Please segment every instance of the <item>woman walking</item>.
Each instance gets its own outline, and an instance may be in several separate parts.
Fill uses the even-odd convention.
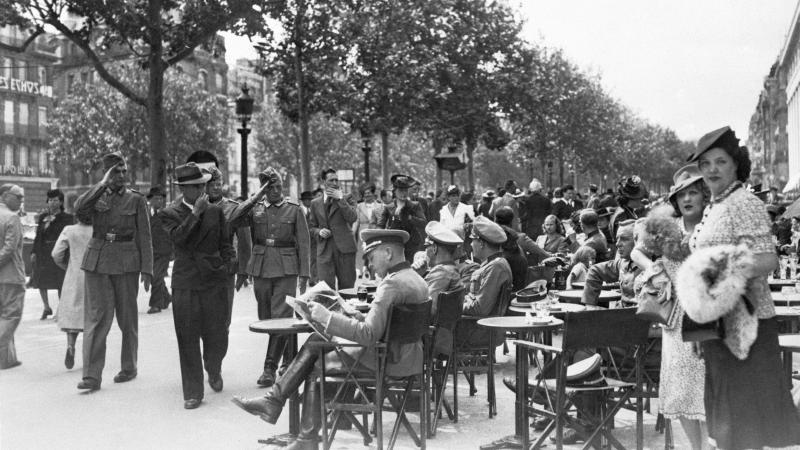
[[[698,322],[712,322],[721,317],[724,338],[702,341],[702,353],[705,360],[705,406],[710,444],[720,449],[751,449],[769,447],[782,447],[800,444],[800,418],[790,395],[791,384],[782,370],[774,305],[766,278],[778,265],[765,204],[741,185],[749,178],[751,164],[747,149],[738,145],[739,141],[728,126],[702,136],[689,160],[696,163],[711,194],[710,204],[706,208],[690,239],[691,254],[678,271],[678,298],[689,317]]]
[[[88,243],[92,236],[91,216],[79,216],[76,224],[66,226],[58,237],[51,254],[52,259],[61,269],[66,271],[58,307],[57,322],[60,329],[67,333],[67,348],[64,362],[67,369],[71,369],[74,365],[76,339],[79,332],[83,331],[84,325],[84,274],[81,265]]]
[[[64,227],[73,223],[73,216],[64,212],[64,193],[58,189],[47,190],[47,209],[40,214],[31,254],[31,261],[33,265],[33,274],[30,287],[38,288],[41,296],[44,308],[41,318],[43,320],[53,313],[49,303],[48,290],[58,290],[60,295],[65,273],[63,269],[56,265],[51,255],[54,246]]]

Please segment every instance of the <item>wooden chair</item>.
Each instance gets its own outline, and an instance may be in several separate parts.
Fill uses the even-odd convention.
[[[647,345],[650,324],[635,317],[635,311],[631,309],[614,309],[565,313],[562,343],[560,347],[551,346],[525,341],[516,341],[517,351],[539,352],[554,356],[547,364],[536,357],[535,364],[539,374],[544,374],[536,379],[533,401],[523,409],[522,422],[527,423],[531,414],[535,414],[550,418],[550,422],[534,444],[532,448],[540,448],[549,435],[555,430],[556,448],[560,450],[563,444],[563,428],[566,422],[586,439],[584,448],[605,444],[597,441],[607,440],[616,448],[624,448],[611,433],[610,426],[616,414],[630,397],[636,398],[636,435],[637,449],[641,449],[643,444],[643,413],[641,393],[642,382],[641,371],[641,352],[635,352],[635,382],[626,382],[607,377],[604,385],[583,386],[567,384],[566,371],[576,351],[588,348],[609,347],[633,347],[642,348]],[[523,379],[518,380],[518,386],[527,386],[527,358],[522,358],[524,366],[520,372]],[[527,428],[523,438],[523,448],[527,448],[528,439]],[[596,401],[580,401],[579,397],[587,398],[593,397]],[[591,410],[587,405],[596,405],[600,411]],[[578,412],[574,415],[567,414],[572,409]]]
[[[456,376],[454,360],[454,348],[452,342],[446,354],[441,354],[435,347],[436,340],[443,332],[450,333],[452,340],[455,330],[456,324],[462,314],[465,292],[464,287],[451,291],[438,293],[437,303],[438,307],[433,322],[432,342],[430,356],[430,365],[433,369],[431,380],[434,407],[432,417],[429,423],[429,437],[435,436],[439,417],[440,419],[443,407],[451,421],[457,422],[457,418],[444,396],[447,385],[448,375],[452,373],[454,377]]]
[[[391,377],[386,373],[388,347],[420,342],[429,331],[432,301],[417,304],[393,305],[383,339],[370,346],[355,343],[325,342],[315,343],[321,353],[320,359],[322,368],[319,379],[320,385],[322,428],[322,444],[324,449],[329,449],[335,436],[341,417],[346,417],[362,435],[366,446],[372,441],[369,431],[368,416],[373,414],[377,449],[383,450],[382,412],[385,400],[389,401],[397,415],[389,440],[388,449],[394,448],[401,424],[408,430],[417,446],[425,450],[427,432],[428,400],[427,389],[421,389],[420,404],[420,423],[419,434],[414,430],[406,416],[406,408],[409,394],[415,386],[428,386],[425,360],[417,372],[409,376],[399,378]],[[354,361],[352,356],[343,356],[341,350],[346,347],[371,347],[375,350],[374,371],[370,371],[360,363],[361,357]],[[324,352],[331,349],[337,352],[345,370],[327,373]],[[326,400],[326,385],[336,387],[331,400]],[[361,414],[361,420],[356,418],[356,414]]]
[[[478,327],[477,321],[484,317],[462,315],[457,322],[453,338],[453,357],[454,361],[453,392],[453,412],[456,422],[458,415],[458,397],[457,393],[458,385],[457,373],[463,373],[470,387],[470,396],[474,396],[477,392],[475,385],[475,374],[487,373],[487,393],[489,408],[489,417],[492,418],[496,413],[496,400],[494,378],[494,358],[495,348],[490,346],[488,333],[486,342],[479,345],[460,345],[460,336]],[[494,309],[487,317],[505,316],[510,305],[512,293],[510,280],[502,284],[499,291],[499,297]]]

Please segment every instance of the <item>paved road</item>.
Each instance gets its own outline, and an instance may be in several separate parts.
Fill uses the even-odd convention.
[[[83,449],[222,449],[265,449],[257,440],[288,429],[288,408],[274,427],[241,411],[229,401],[233,394],[252,396],[265,392],[256,386],[266,344],[264,336],[247,332],[247,326],[256,316],[255,300],[250,288],[237,293],[234,307],[229,350],[223,364],[224,391],[216,393],[207,387],[203,405],[199,409],[188,411],[183,409],[177,349],[171,309],[152,315],[147,315],[147,295],[139,292],[139,375],[129,383],[115,384],[112,379],[119,369],[120,333],[115,324],[109,336],[107,358],[102,390],[87,394],[75,388],[81,377],[81,341],[79,337],[75,368],[67,371],[63,365],[66,338],[52,319],[40,321],[41,303],[37,291],[28,289],[23,319],[15,338],[23,366],[0,372],[0,449],[35,449],[44,448]],[[450,423],[445,417],[435,440],[429,441],[428,447],[434,449],[473,448],[513,432],[513,394],[502,386],[502,376],[513,374],[513,354],[499,357],[497,384],[499,416],[488,421],[485,400],[485,377],[478,377],[479,394],[473,398],[468,397],[465,383],[459,383],[461,416],[458,424]],[[614,433],[628,446],[632,444],[634,416],[624,410]],[[355,432],[338,432],[334,449],[365,448]],[[647,448],[663,448],[663,436],[654,432],[654,415],[645,414]],[[408,437],[402,433],[397,446],[404,449],[415,448]],[[686,448],[683,434],[676,425],[676,448]],[[393,414],[387,413],[385,431],[389,432]]]

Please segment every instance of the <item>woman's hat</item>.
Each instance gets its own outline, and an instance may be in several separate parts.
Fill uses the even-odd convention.
[[[668,196],[668,200],[672,203],[674,195],[676,195],[682,190],[688,187],[698,181],[702,180],[703,178],[696,164],[689,164],[682,167],[673,175],[673,185],[670,189]]]
[[[635,200],[644,198],[648,196],[648,192],[646,187],[639,176],[634,175],[623,179],[619,182],[617,190],[618,194],[628,199]]]
[[[399,174],[393,174],[390,180],[392,184],[395,189],[409,189],[415,185],[419,183],[410,176]]]
[[[725,126],[716,130],[712,131],[701,137],[698,141],[696,149],[687,159],[687,162],[696,162],[703,153],[715,147],[738,148],[739,140],[735,135],[735,133],[729,126]]]
[[[173,184],[182,185],[206,184],[211,178],[211,174],[202,170],[196,163],[191,162],[180,166],[175,169],[176,180]]]

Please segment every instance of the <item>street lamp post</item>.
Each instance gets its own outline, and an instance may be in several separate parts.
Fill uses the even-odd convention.
[[[251,118],[253,110],[254,99],[248,95],[249,90],[246,84],[241,87],[242,93],[236,100],[236,116],[241,122],[241,127],[236,130],[241,136],[241,196],[246,199],[248,196],[248,169],[247,164],[248,160],[247,147],[247,138],[251,130],[246,127]]]
[[[364,181],[369,183],[370,179],[370,168],[369,164],[371,149],[370,143],[371,141],[370,137],[366,136],[367,135],[362,134],[362,139],[363,143],[362,150],[364,153]]]

